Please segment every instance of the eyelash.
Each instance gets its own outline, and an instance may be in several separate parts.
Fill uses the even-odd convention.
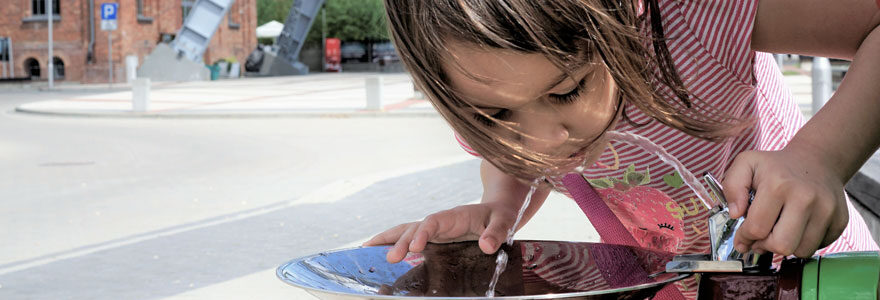
[[[555,104],[569,104],[575,101],[580,95],[585,84],[586,78],[584,78],[573,90],[565,94],[560,95],[556,94],[551,94],[549,95]],[[479,122],[489,127],[495,126],[496,120],[505,120],[512,112],[508,109],[500,109],[499,111],[487,117],[479,113],[474,113],[474,118]]]
[[[560,95],[556,94],[549,94],[550,98],[554,100],[555,103],[560,104],[569,104],[575,101],[580,95],[582,91],[585,84],[586,78],[579,82],[578,84],[573,90],[565,94]]]

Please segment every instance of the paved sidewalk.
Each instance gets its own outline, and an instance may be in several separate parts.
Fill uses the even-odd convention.
[[[148,112],[133,112],[131,86],[115,84],[112,90],[106,85],[59,85],[53,90],[63,95],[69,90],[71,96],[54,98],[22,105],[17,108],[17,112],[53,115],[97,117],[328,117],[425,116],[437,116],[436,112],[426,100],[416,99],[411,79],[406,73],[391,74],[359,73],[323,73],[301,76],[247,78],[228,80],[189,82],[154,82],[151,87],[150,104]],[[796,74],[783,77],[806,117],[811,115],[811,78],[805,74]],[[380,110],[368,110],[365,84],[367,77],[380,76],[383,81],[383,96]],[[75,92],[108,90],[107,92],[85,96]]]
[[[407,116],[437,116],[436,112],[425,100],[415,99],[411,81],[407,74],[381,74],[384,81],[383,109],[374,111],[366,110],[365,79],[379,74],[354,73],[318,74],[308,76],[252,78],[203,82],[156,83],[152,85],[150,110],[144,113],[131,112],[131,92],[126,85],[116,85],[113,90],[86,96],[75,92],[101,90],[107,86],[91,85],[60,85],[53,94],[55,98],[24,104],[17,108],[17,112],[54,115],[96,117],[361,117]],[[193,286],[184,292],[160,297],[167,299],[315,299],[302,290],[288,286],[274,276],[275,265],[253,269],[251,274],[203,286]],[[597,241],[597,235],[575,204],[561,195],[553,193],[541,211],[517,235],[518,239],[545,239],[579,241]],[[785,81],[806,117],[811,115],[811,78],[800,74],[785,76]],[[272,216],[268,215],[231,223],[215,231],[223,232],[262,229],[272,222],[261,222]],[[158,239],[154,242],[134,245],[126,249],[137,251],[144,249],[172,249]],[[66,268],[46,268],[46,273],[77,269],[74,263],[89,262],[84,260],[66,262]],[[298,247],[278,242],[285,239],[276,239],[274,249],[294,249]],[[479,189],[474,186],[476,193],[462,198],[476,200]],[[121,250],[115,257],[121,261],[128,258]],[[284,259],[292,259],[298,255],[283,252]],[[363,222],[344,224],[340,226],[365,226]],[[265,241],[257,241],[249,244],[260,245],[270,244]],[[294,209],[282,211],[287,218]],[[113,256],[104,255],[95,259],[105,260]],[[438,176],[431,173],[431,181],[437,181]],[[559,230],[559,228],[578,228],[582,230]],[[360,244],[362,239],[347,245],[352,246]],[[392,199],[408,199],[403,195]],[[461,187],[465,185],[458,183],[451,186]],[[316,243],[313,248],[324,247]],[[370,228],[381,228],[373,224]],[[180,264],[188,268],[192,265]]]
[[[106,85],[60,85],[55,90],[63,95],[65,91],[92,91],[108,87],[108,92],[85,96],[77,95],[24,104],[16,108],[17,112],[54,115],[100,117],[237,117],[312,116],[324,117],[393,116],[436,116],[436,112],[427,101],[413,98],[415,94],[410,77],[406,73],[388,74],[358,73],[324,73],[304,76],[246,78],[231,80],[184,82],[154,82],[151,86],[149,109],[145,112],[132,112],[132,100],[133,94],[128,85],[115,85],[113,91]],[[380,110],[368,110],[365,83],[368,77],[381,76],[383,83],[382,88],[383,96]]]

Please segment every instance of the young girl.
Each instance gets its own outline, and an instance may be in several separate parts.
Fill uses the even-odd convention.
[[[520,227],[538,210],[551,188],[568,193],[561,176],[583,165],[581,172],[639,246],[681,253],[708,253],[707,210],[677,174],[653,154],[629,144],[608,140],[607,130],[639,134],[662,146],[694,173],[722,174],[724,191],[733,218],[748,214],[734,241],[739,252],[751,250],[803,257],[839,251],[877,250],[863,221],[846,198],[843,186],[880,144],[880,84],[880,11],[875,0],[755,0],[733,1],[701,0],[552,0],[385,0],[388,18],[397,49],[417,84],[455,131],[464,149],[483,158],[481,169],[484,192],[481,202],[432,214],[422,221],[399,225],[372,238],[366,245],[393,244],[387,260],[400,261],[408,251],[420,252],[427,243],[477,239],[483,252],[494,253],[503,242],[531,185],[538,178],[547,177],[533,197]],[[806,125],[771,55],[762,52],[791,53],[852,59],[850,70],[832,99]],[[755,190],[754,202],[748,203],[748,191]],[[591,219],[595,228],[610,226]],[[688,297],[696,295],[691,290],[682,292]]]

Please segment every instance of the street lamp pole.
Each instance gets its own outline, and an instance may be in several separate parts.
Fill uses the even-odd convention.
[[[53,89],[54,73],[54,66],[53,43],[53,19],[54,15],[53,8],[53,0],[45,0],[46,6],[46,13],[48,21],[48,71],[49,89]]]

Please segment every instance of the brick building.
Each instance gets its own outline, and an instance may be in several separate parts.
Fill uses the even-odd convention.
[[[53,1],[53,52],[57,80],[91,83],[108,81],[108,34],[112,35],[113,78],[115,82],[125,81],[125,57],[129,55],[137,56],[140,64],[160,41],[170,41],[182,25],[185,16],[197,0],[0,0],[0,38],[11,38],[12,61],[0,61],[0,70],[4,64],[13,67],[16,77],[36,77],[48,79],[48,30],[46,1]],[[217,29],[204,55],[204,61],[209,64],[221,59],[233,57],[242,63],[256,46],[256,0],[234,0],[225,19]],[[118,28],[114,31],[101,31],[100,4],[118,2]]]

